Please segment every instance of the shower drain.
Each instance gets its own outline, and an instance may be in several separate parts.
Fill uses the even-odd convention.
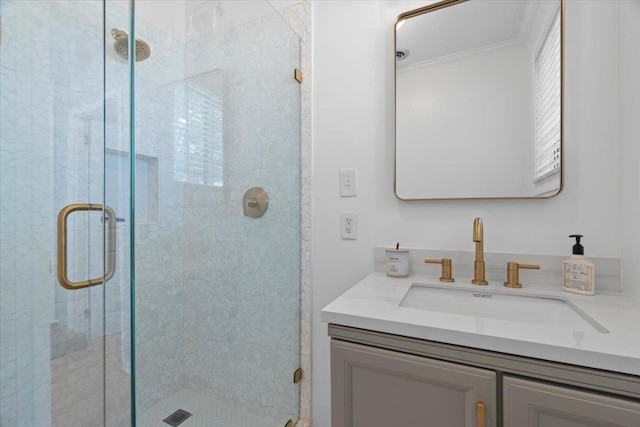
[[[179,409],[173,413],[163,420],[165,423],[170,425],[174,427],[176,427],[189,418],[192,414],[184,410],[180,409]]]

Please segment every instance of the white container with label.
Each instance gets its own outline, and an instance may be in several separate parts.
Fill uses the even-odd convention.
[[[407,277],[409,274],[409,249],[386,249],[386,272],[387,276],[394,277]]]
[[[564,291],[586,295],[595,295],[595,265],[584,257],[584,249],[580,241],[583,235],[572,235],[568,237],[576,238],[576,243],[573,247],[571,257],[563,262],[563,287]]]

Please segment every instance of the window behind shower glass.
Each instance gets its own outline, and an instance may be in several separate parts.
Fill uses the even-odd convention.
[[[173,137],[174,145],[174,180],[182,182],[212,186],[223,187],[223,103],[221,97],[205,84],[201,84],[197,81],[188,81],[173,87],[174,107]]]

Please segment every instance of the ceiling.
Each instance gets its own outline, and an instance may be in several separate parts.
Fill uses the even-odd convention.
[[[535,1],[527,0],[471,0],[466,2],[406,19],[404,23],[396,32],[396,50],[409,50],[409,55],[403,60],[398,62],[398,68],[404,68],[421,63],[438,60],[500,45],[511,42],[518,42],[526,37],[535,8]]]

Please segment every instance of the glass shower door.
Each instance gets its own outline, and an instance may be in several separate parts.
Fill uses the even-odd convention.
[[[180,410],[193,414],[185,424],[233,427],[283,426],[298,419],[299,384],[294,383],[294,373],[300,364],[300,83],[294,79],[294,69],[300,67],[300,38],[288,23],[285,11],[276,11],[269,1],[214,1],[136,2],[135,36],[151,47],[151,57],[135,64],[135,148],[139,174],[136,178],[135,270],[136,408],[138,426],[157,426]],[[243,195],[253,187],[261,187],[269,197],[269,206],[262,217],[244,216]]]
[[[115,3],[96,1],[49,1],[1,0],[0,5],[1,28],[0,61],[0,426],[83,426],[130,425],[130,373],[128,343],[128,304],[127,205],[119,206],[114,201],[129,191],[122,165],[109,163],[109,146],[115,152],[121,144],[128,148],[128,66],[105,54],[105,43],[111,42],[105,23],[117,15]],[[120,7],[124,25],[128,25],[127,11]]]

